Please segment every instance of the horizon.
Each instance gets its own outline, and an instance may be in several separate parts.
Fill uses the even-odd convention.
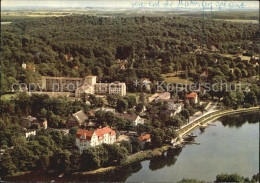
[[[177,9],[194,10],[203,9],[204,1],[191,1],[193,0],[185,1],[181,0],[173,1],[146,1],[148,0],[140,1],[126,1],[128,0],[120,1],[115,0],[113,1],[102,0],[96,1],[91,1],[93,0],[87,1],[79,0],[75,1],[67,0],[58,0],[52,1],[46,0],[36,1],[38,0],[24,1],[12,1],[4,0],[1,2],[2,10],[17,9],[17,10],[22,9],[31,8],[35,9],[46,8],[88,8],[115,8],[138,9],[144,9],[148,8],[157,9]],[[231,10],[241,10],[250,9],[259,10],[259,1],[205,1],[207,6],[209,6],[204,9],[211,9],[212,11]]]

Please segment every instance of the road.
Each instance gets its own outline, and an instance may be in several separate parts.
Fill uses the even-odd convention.
[[[184,125],[179,129],[181,129],[192,123],[196,120],[202,117],[203,117],[208,114],[214,112],[218,110],[217,107],[217,102],[209,102],[209,103],[205,108],[207,112],[206,112],[202,115],[203,114],[199,111],[197,112],[192,116],[190,118],[189,123],[188,123]]]

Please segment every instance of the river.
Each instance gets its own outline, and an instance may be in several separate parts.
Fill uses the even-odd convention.
[[[252,112],[247,113],[225,116],[211,123],[212,124],[203,131],[199,129],[194,130],[193,134],[198,136],[194,139],[201,145],[191,144],[186,145],[182,149],[167,153],[163,156],[131,165],[131,166],[102,175],[86,176],[65,176],[62,178],[58,178],[57,175],[38,175],[35,173],[12,178],[8,180],[14,180],[35,181],[33,180],[49,181],[54,179],[57,181],[109,181],[146,182],[175,182],[185,178],[190,178],[207,181],[214,181],[217,174],[224,173],[237,173],[243,176],[251,178],[254,174],[258,173],[259,167],[259,126],[260,112]]]

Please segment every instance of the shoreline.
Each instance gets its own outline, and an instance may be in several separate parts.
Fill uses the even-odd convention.
[[[141,151],[137,153],[133,154],[129,156],[138,156],[136,157],[135,157],[130,160],[126,160],[126,161],[127,162],[120,166],[114,166],[103,168],[101,168],[94,170],[82,172],[76,172],[71,174],[75,174],[82,175],[104,173],[108,171],[115,170],[122,167],[138,162],[153,158],[154,157],[162,155],[162,153],[174,147],[170,145],[166,145],[159,148],[152,150]],[[189,133],[196,128],[200,126],[200,123],[205,124],[206,124],[215,120],[223,116],[230,114],[237,114],[246,112],[250,112],[259,111],[259,106],[256,107],[246,108],[245,108],[233,110],[226,110],[218,111],[211,113],[209,117],[204,117],[194,121],[194,122],[190,124],[191,126],[188,130],[181,134],[179,136],[183,136]],[[146,156],[141,158],[140,158],[145,152]],[[182,138],[178,143],[182,144]],[[158,151],[159,149],[159,152],[155,152]]]
[[[171,145],[165,145],[159,148],[158,148],[141,151],[134,154],[128,156],[128,158],[122,165],[116,166],[102,167],[98,169],[94,170],[79,172],[74,172],[70,174],[75,175],[92,175],[106,173],[110,171],[118,169],[123,167],[128,166],[134,163],[141,162],[141,161],[148,160],[154,157],[160,156],[166,151],[175,147]],[[249,112],[255,112],[259,111],[259,106],[257,107],[245,108],[234,110],[226,110],[218,111],[211,113],[206,116],[202,117],[185,127],[184,131],[179,134],[180,136],[180,140],[175,144],[182,144],[184,143],[182,137],[188,134],[194,130],[198,127],[202,125],[204,125],[217,119],[223,116],[233,114],[237,114]],[[7,178],[25,175],[28,174],[35,172],[45,172],[43,171],[34,170],[30,171],[24,172],[19,172],[15,175],[7,176],[5,177]],[[57,178],[60,174],[63,174],[61,173],[57,174]],[[179,130],[180,131],[184,129]]]

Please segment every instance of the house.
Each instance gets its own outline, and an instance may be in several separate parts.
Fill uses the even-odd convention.
[[[67,128],[70,128],[76,126],[80,127],[81,125],[85,124],[85,123],[88,118],[88,116],[81,110],[73,114],[72,115],[67,121]]]
[[[24,69],[33,70],[31,71],[35,72],[35,67],[34,66],[29,64],[23,63],[22,66]]]
[[[30,116],[26,116],[28,117],[23,117],[22,120],[22,126],[26,128],[30,127],[32,124],[38,123],[40,126],[41,127],[44,129],[48,129],[46,128],[48,127],[46,118],[42,118],[38,119],[36,117]]]
[[[200,73],[200,77],[203,78],[207,78],[209,74],[207,71],[204,71],[201,75]]]
[[[26,129],[24,130],[24,134],[26,138],[26,139],[30,136],[35,136],[36,134],[36,130],[35,129],[31,129],[31,130]]]
[[[46,118],[40,118],[38,121],[39,125],[44,129],[47,129],[48,125],[48,123]]]
[[[125,60],[121,60],[119,65],[119,69],[124,70],[126,69],[126,65],[128,61],[126,60],[128,59],[123,59]]]
[[[84,97],[84,94],[94,94],[94,87],[89,85],[90,84],[86,84],[84,85],[83,85],[75,90],[75,97],[78,98]]]
[[[237,57],[240,58],[244,57],[243,56],[243,53],[237,53]]]
[[[85,148],[90,147],[94,147],[100,145],[104,143],[108,144],[112,144],[116,142],[116,132],[107,126],[108,127],[101,128],[94,131],[85,130],[81,129],[78,130],[76,136],[76,145],[79,149],[81,154]]]
[[[115,113],[115,109],[114,108],[102,107],[101,108],[97,108],[95,111],[97,112],[98,111],[110,112]]]
[[[89,119],[90,118],[94,118],[96,111],[95,110],[92,110],[88,111],[87,115]]]
[[[212,52],[218,52],[219,51],[213,44],[210,48]]]
[[[150,134],[145,134],[147,135],[142,135],[137,138],[141,141],[142,144],[148,143],[146,142],[150,143],[151,141],[151,139]]]
[[[22,120],[22,126],[26,128],[30,127],[33,123],[38,122],[37,118],[32,116],[26,116],[28,117],[23,117]]]
[[[176,103],[172,105],[169,105],[169,110],[173,110],[173,112],[174,110],[173,115],[175,115],[181,112],[184,108],[184,104],[182,103]]]
[[[144,119],[142,118],[138,115],[132,114],[128,114],[116,113],[115,115],[118,117],[128,120],[132,122],[133,126],[137,126],[139,124],[144,124]]]
[[[171,95],[169,92],[162,92],[164,93],[160,93],[154,100],[157,102],[159,100],[161,100],[170,99]]]
[[[149,102],[155,101],[156,102],[161,101],[159,100],[170,99],[171,95],[169,92],[164,92],[162,93],[156,93],[150,97],[148,99]]]
[[[198,97],[197,93],[193,92],[191,93],[186,95],[186,99],[190,101],[191,100],[195,101],[194,102],[194,103],[198,103]]]
[[[160,110],[160,116],[165,118],[169,118],[173,116],[174,116],[174,112],[176,111],[172,110],[169,110],[165,109],[167,110]]]
[[[91,121],[89,122],[85,125],[86,129],[95,128],[99,127],[98,126],[98,124],[94,122]]]
[[[150,91],[151,89],[151,80],[150,82],[149,78],[141,78],[140,81],[142,88],[144,88],[146,90]]]
[[[159,95],[160,94],[156,93],[147,99],[149,100],[147,101],[151,102],[155,100],[155,97],[156,99]]]
[[[65,54],[64,56],[67,62],[68,61],[73,61],[73,56],[69,54]]]

